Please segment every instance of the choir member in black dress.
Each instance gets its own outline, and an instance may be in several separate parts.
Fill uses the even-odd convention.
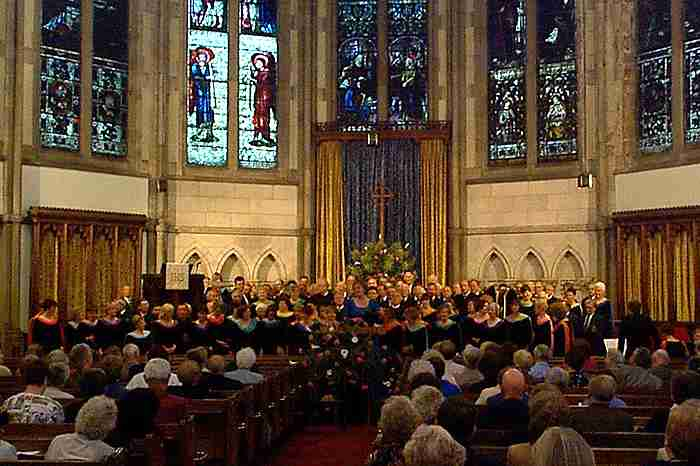
[[[258,323],[257,319],[253,318],[250,306],[246,305],[241,305],[235,312],[236,319],[229,318],[231,321],[230,325],[232,332],[230,340],[232,344],[232,349],[234,352],[246,347],[252,348],[257,352],[259,348],[259,338]]]
[[[428,301],[421,303],[420,310],[421,318],[426,324],[431,325],[438,320],[438,310],[432,307]]]
[[[594,297],[583,306],[586,307],[587,314],[584,320],[584,331],[585,337],[590,343],[595,355],[601,356],[605,356],[607,352],[605,347],[604,340],[611,337],[612,333],[612,307],[610,302],[605,296],[606,288],[605,284],[601,282],[597,282],[593,287]]]
[[[535,305],[535,315],[533,325],[533,329],[534,337],[531,346],[532,349],[541,344],[547,346],[550,350],[554,347],[553,323],[549,315],[547,314],[548,306],[545,300],[539,299]]]
[[[507,334],[507,328],[504,320],[499,317],[499,306],[495,302],[487,305],[486,307],[488,315],[488,319],[482,323],[482,340],[496,343],[500,345],[506,342]]]
[[[262,315],[259,323],[260,327],[260,342],[263,354],[270,355],[278,354],[278,350],[281,346],[281,329],[280,322],[277,318],[277,304],[274,303],[266,308],[266,313]]]
[[[333,293],[329,291],[328,282],[323,278],[319,278],[317,284],[316,293],[311,295],[310,300],[319,308],[322,306],[328,306],[333,304],[334,298]]]
[[[564,357],[571,349],[573,340],[574,340],[569,320],[567,316],[567,306],[563,303],[555,303],[549,307],[549,313],[553,320],[554,328],[553,332],[554,338],[554,346],[552,349],[552,353],[554,357]]]
[[[520,313],[526,315],[532,319],[534,318],[534,313],[535,304],[533,300],[533,296],[532,291],[528,285],[523,285],[520,291],[522,298],[520,302]]]
[[[575,288],[571,287],[565,291],[565,302],[568,307],[567,317],[573,338],[584,338],[583,323],[583,309],[580,303],[577,302],[576,295],[577,292]]]
[[[153,343],[163,348],[169,354],[174,354],[181,340],[180,330],[177,321],[173,318],[174,310],[174,306],[169,303],[161,305],[160,319],[152,323],[151,328],[153,335]]]
[[[389,299],[384,308],[390,308],[395,318],[399,321],[404,321],[404,306],[402,297],[400,291],[397,289],[392,289],[389,294]]]
[[[483,299],[478,301],[473,301],[476,311],[467,322],[467,327],[464,331],[464,338],[466,343],[468,338],[478,346],[485,341],[484,338],[484,326],[489,317],[488,313],[487,304]]]
[[[63,332],[59,320],[58,306],[57,302],[51,299],[47,299],[42,302],[40,312],[30,320],[29,330],[30,328],[28,344],[39,344],[46,354],[63,346]]]
[[[64,335],[64,349],[67,354],[73,346],[77,344],[81,343],[80,336],[78,330],[79,325],[81,320],[81,316],[80,312],[72,311],[68,320],[65,324],[63,331]]]
[[[393,309],[389,307],[383,307],[380,313],[381,324],[377,332],[378,336],[377,338],[379,346],[395,353],[396,354],[400,354],[404,341],[404,329],[400,322],[396,318]]]
[[[632,301],[628,303],[627,312],[620,323],[618,341],[618,350],[625,355],[625,359],[629,359],[634,351],[637,347],[657,348],[661,345],[658,330],[647,313],[642,312],[642,304],[638,301]]]
[[[531,319],[527,315],[520,313],[520,303],[516,300],[512,300],[508,306],[509,314],[505,317],[508,339],[508,340],[520,349],[524,349],[529,348],[533,338],[533,332]]]
[[[85,318],[80,322],[78,326],[79,343],[84,343],[90,346],[93,351],[97,349],[98,334],[97,329],[98,320],[97,317],[98,314],[96,309],[92,308],[87,308]]]
[[[211,349],[212,345],[212,340],[209,331],[209,322],[207,316],[207,311],[206,307],[201,307],[197,314],[197,319],[192,323],[190,335],[192,347],[194,348],[201,347]]]
[[[316,310],[312,307],[307,305],[300,308],[298,312],[295,313],[295,320],[291,328],[288,349],[290,355],[296,354],[300,355],[308,353],[310,349],[313,337],[313,332],[312,328],[313,322],[313,317]]]
[[[98,349],[103,350],[111,346],[121,347],[123,344],[125,333],[122,321],[118,316],[121,307],[115,302],[108,304],[106,311],[106,315],[98,321],[96,330],[97,332],[97,343]]]
[[[268,294],[269,290],[269,285],[264,285],[258,292],[258,297],[256,301],[252,304],[252,312],[254,317],[261,319],[266,315],[267,308],[273,304],[274,304],[274,301],[270,299]]]
[[[346,294],[342,291],[335,291],[333,298],[333,303],[335,307],[336,319],[337,321],[341,322],[345,319],[346,311],[345,307],[346,299]]]
[[[405,344],[408,352],[409,352],[415,356],[419,357],[428,349],[429,337],[427,326],[419,317],[419,310],[415,307],[409,307],[405,313],[406,318],[405,327]]]
[[[177,344],[176,352],[179,354],[184,354],[189,349],[194,347],[191,342],[192,322],[192,306],[188,303],[182,303],[177,306],[175,316],[180,337],[180,340]]]
[[[223,305],[214,300],[207,301],[207,309],[208,313],[207,317],[208,323],[208,332],[212,342],[212,350],[214,354],[223,355],[230,353],[230,345],[227,339],[227,328],[225,320],[224,309]]]
[[[448,303],[444,303],[437,312],[439,318],[431,324],[429,332],[430,338],[430,345],[432,348],[434,344],[445,340],[449,340],[454,344],[456,348],[460,348],[462,345],[461,329],[457,323],[450,319],[452,309],[452,305]]]
[[[146,329],[146,325],[145,318],[138,313],[132,316],[132,324],[135,330],[127,334],[125,340],[125,344],[135,344],[143,355],[147,354],[153,343],[153,338],[151,332]]]
[[[276,318],[279,323],[279,338],[278,345],[283,348],[285,352],[288,352],[288,346],[291,344],[293,336],[292,327],[295,321],[295,313],[290,309],[290,305],[286,295],[280,295],[277,306]]]

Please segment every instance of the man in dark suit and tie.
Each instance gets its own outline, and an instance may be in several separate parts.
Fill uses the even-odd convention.
[[[605,346],[604,339],[610,335],[612,329],[611,316],[597,310],[595,303],[592,299],[586,299],[583,305],[585,310],[584,319],[584,337],[590,344],[594,354],[600,356],[605,356],[607,352]]]
[[[572,328],[574,338],[584,338],[584,321],[583,310],[581,304],[577,302],[576,295],[576,288],[571,287],[566,290],[565,299],[568,309],[567,316]]]

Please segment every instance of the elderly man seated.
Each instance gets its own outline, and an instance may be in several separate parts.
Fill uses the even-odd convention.
[[[692,399],[686,401],[672,410],[667,424],[665,439],[666,446],[660,449],[657,458],[656,466],[669,465],[679,462],[685,462],[685,464],[697,464],[697,458],[700,457],[700,399]]]
[[[547,345],[541,344],[534,347],[533,353],[535,364],[529,369],[528,374],[533,384],[543,383],[550,369],[549,358],[550,360],[550,349]]]
[[[663,349],[659,349],[654,352],[651,357],[651,367],[650,373],[661,379],[665,386],[669,385],[674,374],[674,372],[671,367],[671,360],[667,351]]]
[[[22,372],[26,387],[24,391],[10,397],[4,402],[3,407],[9,413],[10,422],[16,423],[41,424],[63,423],[65,418],[63,407],[60,403],[44,394],[46,387],[46,380],[48,373],[48,368],[42,360],[35,356],[29,355],[24,358]]]
[[[220,355],[214,355],[209,357],[207,364],[208,371],[202,373],[203,381],[202,383],[207,386],[209,390],[218,390],[225,391],[238,390],[243,388],[243,384],[235,380],[225,377],[225,370],[226,362],[224,357]]]
[[[586,409],[579,409],[574,412],[572,416],[572,426],[579,432],[632,432],[633,428],[634,420],[632,416],[620,409],[610,408],[610,402],[615,398],[616,386],[615,380],[610,375],[600,375],[591,379],[589,386],[589,407]]]
[[[171,375],[171,366],[167,360],[159,358],[155,358],[150,360],[146,365],[144,372],[144,376],[150,390],[155,394],[159,401],[160,405],[155,421],[155,424],[176,423],[185,416],[186,399],[168,393],[168,383]]]
[[[443,428],[439,426],[420,425],[415,431],[405,446],[403,453],[406,466],[463,466],[466,460],[466,452],[465,448],[452,438],[448,432]]]
[[[115,450],[103,441],[116,426],[118,412],[116,403],[113,399],[103,396],[99,396],[90,399],[82,407],[78,413],[76,420],[74,433],[59,435],[53,439],[45,455],[45,460],[58,461],[81,461],[100,462],[111,455]]]
[[[168,387],[168,391],[172,394],[186,398],[195,399],[204,399],[209,397],[209,390],[205,383],[202,382],[202,373],[201,368],[197,362],[190,360],[185,360],[178,366],[177,373],[178,377],[182,384],[181,386]]]
[[[522,434],[526,433],[529,420],[528,403],[525,393],[527,387],[525,377],[521,371],[512,367],[504,372],[500,384],[501,390],[500,394],[492,397],[487,400],[487,408],[478,419],[479,427],[487,429],[506,429],[516,431]]]
[[[663,384],[662,380],[650,372],[651,362],[651,356],[650,352],[647,348],[641,347],[635,350],[632,355],[631,360],[632,365],[622,365],[611,370],[619,386],[621,391],[650,392],[654,392],[660,390]]]
[[[674,404],[671,408],[663,408],[657,409],[644,429],[645,432],[654,433],[661,433],[665,432],[671,410],[689,399],[700,399],[700,374],[693,371],[684,371],[674,375],[671,384],[671,398]]]
[[[237,370],[227,372],[223,375],[229,379],[239,382],[244,385],[261,383],[265,380],[263,375],[252,371],[251,368],[256,364],[256,356],[254,350],[251,348],[247,347],[240,350],[236,355],[236,360]]]

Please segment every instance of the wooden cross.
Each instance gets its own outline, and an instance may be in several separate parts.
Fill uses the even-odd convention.
[[[387,190],[383,184],[377,184],[373,192],[372,197],[376,201],[379,214],[379,239],[380,241],[384,239],[385,227],[385,209],[387,202],[395,197],[395,194]]]

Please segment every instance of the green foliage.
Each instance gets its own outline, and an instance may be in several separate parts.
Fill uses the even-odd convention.
[[[351,253],[351,264],[347,267],[346,272],[364,280],[372,276],[386,276],[390,278],[399,278],[403,273],[408,271],[415,272],[415,258],[410,254],[409,244],[403,245],[397,241],[388,246],[382,241],[368,243],[358,249],[353,249]]]

